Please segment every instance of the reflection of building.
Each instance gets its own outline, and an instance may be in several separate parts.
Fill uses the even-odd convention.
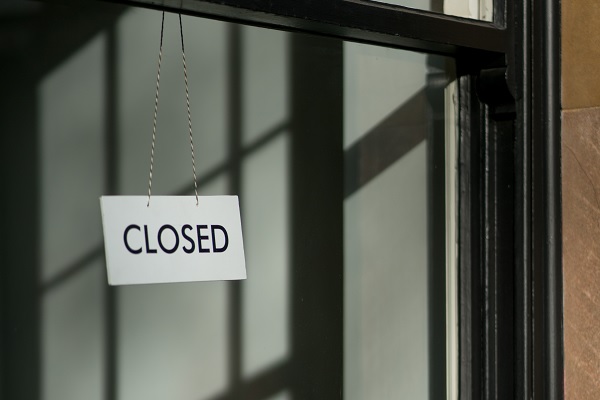
[[[336,398],[342,390],[348,399],[409,398],[445,398],[447,379],[465,393],[499,393],[498,398],[559,398],[562,393],[562,326],[560,245],[557,241],[560,193],[552,185],[552,146],[559,135],[556,112],[558,76],[552,36],[553,5],[526,0],[509,3],[506,22],[498,12],[493,25],[439,18],[439,26],[469,26],[471,34],[441,42],[427,29],[412,41],[430,41],[419,49],[444,54],[448,43],[470,49],[479,31],[487,35],[474,53],[456,51],[458,75],[477,72],[479,98],[474,97],[475,77],[460,82],[459,154],[461,175],[453,176],[452,160],[444,160],[444,123],[450,120],[451,97],[442,96],[455,62],[440,57],[184,16],[199,183],[202,194],[237,193],[241,196],[249,279],[241,283],[212,283],[111,288],[106,287],[98,204],[100,194],[144,194],[146,189],[159,27],[158,12],[99,3],[74,6],[9,2],[0,7],[0,132],[2,139],[0,217],[2,232],[0,243],[0,397],[26,399],[235,398],[272,399]],[[563,167],[565,254],[565,367],[567,398],[594,398],[599,389],[581,374],[598,375],[594,333],[597,256],[594,191],[598,184],[593,123],[596,113],[595,82],[575,79],[575,68],[594,64],[579,54],[594,33],[585,18],[576,18],[572,4],[589,11],[593,6],[572,0],[565,2],[565,118]],[[167,14],[154,185],[155,194],[188,194],[192,189],[177,19]],[[458,180],[459,255],[455,286],[446,286],[445,235],[455,226],[445,211],[445,173]],[[301,28],[369,41],[379,32],[359,27],[384,26],[368,15],[332,29],[337,17],[316,6],[329,21],[304,21]],[[458,290],[459,307],[453,310],[445,289]],[[456,343],[446,322],[459,317]],[[408,21],[428,21],[434,17],[416,12]],[[401,44],[388,31],[385,46]],[[354,0],[347,7],[378,7]],[[507,106],[502,90],[518,99]],[[442,11],[442,1],[431,1],[433,11]],[[399,37],[412,29],[402,22]],[[464,157],[469,145],[481,149]],[[491,19],[486,8],[478,16]],[[452,349],[460,356],[453,365]],[[531,25],[518,23],[522,15]]]

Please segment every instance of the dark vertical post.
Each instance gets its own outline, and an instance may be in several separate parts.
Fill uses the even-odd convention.
[[[4,399],[38,399],[40,395],[41,380],[40,333],[40,297],[39,292],[40,230],[39,217],[40,201],[38,111],[37,89],[30,58],[20,48],[18,52],[8,52],[0,55],[0,85],[4,94],[0,97],[0,148],[2,152],[0,159],[0,180],[2,187],[0,198],[0,269],[1,273],[0,284],[1,307],[0,311],[1,351],[0,397]]]
[[[342,41],[295,34],[291,41],[291,101],[292,135],[291,146],[292,244],[292,319],[293,395],[295,399],[325,398],[330,399],[342,398],[343,392],[343,180],[343,59]]]
[[[560,1],[547,1],[535,2],[531,1],[533,12],[533,75],[536,79],[532,80],[533,108],[532,132],[535,141],[534,154],[538,161],[534,173],[534,201],[534,223],[540,226],[540,234],[541,254],[536,267],[539,271],[540,302],[536,306],[541,309],[541,319],[536,328],[542,332],[541,361],[538,367],[543,385],[536,393],[536,397],[551,400],[561,400],[564,396],[563,332],[562,259],[561,145],[561,126],[560,25]]]
[[[446,197],[445,181],[446,177],[445,136],[445,98],[444,91],[447,81],[444,73],[428,75],[427,92],[427,112],[426,116],[428,123],[427,150],[428,182],[427,199],[428,203],[427,214],[428,222],[427,226],[428,236],[428,319],[429,343],[428,348],[429,354],[429,400],[446,400],[446,339],[447,335],[446,318]],[[436,57],[430,57],[430,62],[436,62]]]
[[[517,388],[517,399],[540,399],[559,400],[564,397],[563,367],[562,262],[561,210],[560,105],[560,2],[521,0],[507,3],[510,41],[513,45],[507,50],[507,57],[512,74],[513,91],[517,100],[517,115],[516,168],[517,192],[515,197],[517,206],[515,217],[517,225],[516,256],[518,269],[517,288],[517,358],[516,362]]]
[[[485,398],[490,400],[514,398],[514,346],[515,342],[514,319],[514,255],[514,203],[513,190],[514,174],[513,170],[514,134],[514,120],[494,121],[489,115],[490,106],[486,106],[486,123],[483,135],[485,154],[484,181],[485,199],[485,233],[482,237],[484,245],[484,279],[483,283],[486,310],[485,323],[486,342],[485,351]]]
[[[228,32],[228,108],[229,112],[228,119],[229,123],[228,130],[228,163],[229,193],[234,194],[241,194],[241,162],[240,158],[242,143],[242,129],[243,107],[242,103],[243,93],[242,73],[243,69],[242,44],[242,26],[235,24],[230,24]],[[229,384],[232,398],[239,398],[243,395],[240,391],[241,386],[242,352],[242,317],[241,308],[242,304],[241,291],[241,285],[239,281],[230,281],[229,286],[229,340],[228,344],[229,350]]]
[[[461,366],[461,398],[480,398],[490,400],[513,398],[515,393],[515,283],[515,229],[514,220],[515,206],[514,187],[515,177],[514,162],[515,124],[514,101],[506,85],[505,69],[480,70],[478,77],[464,77],[460,79],[461,113],[466,113],[465,118],[461,118],[461,143],[469,141],[470,149],[461,144],[460,150],[461,180],[461,235],[460,239],[461,277],[461,357],[469,356],[471,360]],[[462,208],[469,201],[469,210]],[[477,82],[477,94],[472,90]]]
[[[482,216],[480,210],[480,205],[483,199],[481,169],[481,115],[480,104],[475,94],[474,79],[469,76],[459,77],[459,115],[460,132],[458,150],[459,176],[459,196],[458,200],[459,224],[458,236],[459,246],[458,250],[459,314],[459,399],[464,400],[477,400],[483,398],[482,351],[483,297],[481,291],[482,272],[481,267],[483,262],[481,251]]]
[[[531,16],[528,0],[507,2],[507,27],[512,45],[507,49],[508,83],[515,98],[517,116],[516,120],[515,155],[515,280],[515,391],[514,398],[518,400],[527,400],[532,398],[534,385],[533,372],[533,295],[532,276],[533,248],[531,211],[532,207],[532,180],[531,119],[529,115],[531,111]]]

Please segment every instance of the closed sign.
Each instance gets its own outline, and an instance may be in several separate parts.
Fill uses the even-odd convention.
[[[196,206],[196,196],[153,196],[148,207],[148,196],[101,196],[101,207],[109,285],[118,285],[179,282],[246,279],[246,273],[239,206],[237,196],[201,196]]]

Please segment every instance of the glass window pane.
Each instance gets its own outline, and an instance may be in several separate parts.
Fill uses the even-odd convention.
[[[42,349],[42,400],[77,400],[81,399],[100,400],[104,398],[104,364],[105,360],[103,319],[104,309],[104,264],[97,259],[66,283],[62,284],[60,289],[47,292],[42,299],[41,345]]]
[[[243,398],[247,394],[266,399],[337,398],[341,390],[348,399],[401,398],[420,399],[441,398],[445,390],[444,159],[444,90],[453,61],[424,54],[348,43],[328,38],[247,27],[193,17],[183,16],[199,188],[200,195],[239,194],[249,279],[242,282],[211,282],[107,288],[98,196],[106,193],[146,195],[160,23],[158,11],[119,8],[110,21],[93,19],[112,6],[98,2],[84,19],[98,23],[95,29],[76,24],[72,36],[89,38],[46,49],[53,63],[31,87],[40,115],[31,131],[7,133],[29,135],[39,148],[33,164],[39,167],[39,215],[30,218],[37,265],[28,266],[32,272],[36,306],[31,343],[39,347],[39,387],[41,398],[192,399]],[[177,15],[166,14],[154,172],[153,195],[192,194],[193,190]],[[10,271],[21,268],[12,254]],[[21,215],[30,211],[24,206],[11,211]]]
[[[286,181],[289,176],[288,166],[288,136],[284,133],[268,146],[244,160],[243,169],[243,196],[241,205],[244,217],[244,232],[248,278],[242,285],[242,329],[244,333],[242,341],[242,369],[244,375],[250,378],[270,367],[286,361],[290,354],[289,328],[289,201]]]
[[[103,190],[105,176],[103,159],[105,122],[105,80],[104,59],[105,35],[99,34],[45,76],[39,86],[38,92],[40,108],[40,174],[42,181],[41,223],[42,227],[42,280],[48,281],[100,251],[97,247],[101,239],[101,222],[96,203]]]
[[[423,10],[438,12],[450,15],[487,21],[493,21],[493,4],[494,0],[371,0],[371,1]]]
[[[344,47],[344,139],[346,174],[346,198],[344,202],[344,304],[345,350],[344,354],[345,392],[347,399],[385,398],[402,398],[421,399],[438,398],[445,388],[445,333],[433,329],[445,326],[444,257],[432,258],[432,252],[444,253],[444,245],[434,248],[435,238],[443,238],[445,233],[443,214],[444,200],[443,156],[444,142],[444,101],[445,71],[450,65],[448,60],[432,56],[357,44],[346,43]],[[433,285],[442,283],[441,290],[436,292]],[[442,170],[433,170],[434,164]]]
[[[150,143],[156,86],[157,63],[160,34],[160,13],[142,9],[131,9],[120,17],[116,29],[116,58],[118,106],[116,123],[118,131],[119,164],[118,179],[120,193],[134,195],[147,190],[150,155]],[[220,22],[183,17],[183,23],[190,95],[190,107],[196,154],[196,169],[199,176],[223,164],[226,156],[228,120],[227,107],[227,25]],[[153,176],[153,194],[163,195],[181,192],[192,186],[192,178],[185,91],[181,55],[180,35],[177,15],[166,12],[160,80],[160,88]]]

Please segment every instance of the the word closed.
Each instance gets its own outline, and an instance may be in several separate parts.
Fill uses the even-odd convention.
[[[160,251],[167,254],[172,254],[178,251],[189,254],[196,253],[222,253],[226,251],[229,245],[229,237],[227,231],[223,226],[215,224],[211,225],[193,225],[185,224],[177,228],[169,224],[164,224],[154,231],[146,225],[141,226],[134,224],[130,224],[125,229],[123,235],[123,242],[126,249],[133,254],[155,254]]]

